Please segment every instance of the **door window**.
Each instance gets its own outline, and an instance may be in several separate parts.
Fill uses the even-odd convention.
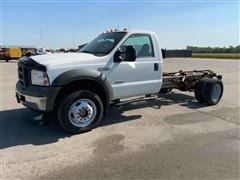
[[[123,50],[124,50],[126,46],[133,46],[136,52],[136,56],[137,58],[146,57],[154,57],[154,55],[152,43],[151,39],[149,35],[141,34],[134,34],[130,36],[129,36],[125,42],[123,44],[121,48]]]

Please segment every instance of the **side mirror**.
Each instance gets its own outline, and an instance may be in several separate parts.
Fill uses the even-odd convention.
[[[120,50],[120,49],[116,51],[116,53],[114,55],[114,62],[118,62],[125,61],[134,62],[136,59],[136,52],[133,46],[126,46],[125,51]]]

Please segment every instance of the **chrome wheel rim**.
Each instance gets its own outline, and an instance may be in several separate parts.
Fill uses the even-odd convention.
[[[221,95],[222,89],[222,88],[220,84],[215,84],[212,89],[211,94],[211,96],[213,101],[218,101]]]
[[[92,100],[88,99],[79,99],[72,104],[69,109],[68,116],[70,121],[74,126],[81,127],[85,127],[92,123],[93,122],[95,118],[97,113],[97,109],[95,104]]]

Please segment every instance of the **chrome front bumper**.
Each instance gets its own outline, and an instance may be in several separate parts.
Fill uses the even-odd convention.
[[[16,89],[16,98],[18,102],[18,103],[22,103],[22,104],[30,109],[40,111],[46,111],[47,103],[47,97],[37,97],[26,95],[19,93]]]

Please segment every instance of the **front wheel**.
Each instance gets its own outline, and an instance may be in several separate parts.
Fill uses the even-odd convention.
[[[83,133],[84,132],[89,131],[94,128],[95,128],[102,118],[103,116],[103,105],[101,100],[98,95],[90,91],[86,90],[80,90],[69,95],[62,101],[60,106],[58,110],[58,118],[61,126],[67,131],[73,134]]]

